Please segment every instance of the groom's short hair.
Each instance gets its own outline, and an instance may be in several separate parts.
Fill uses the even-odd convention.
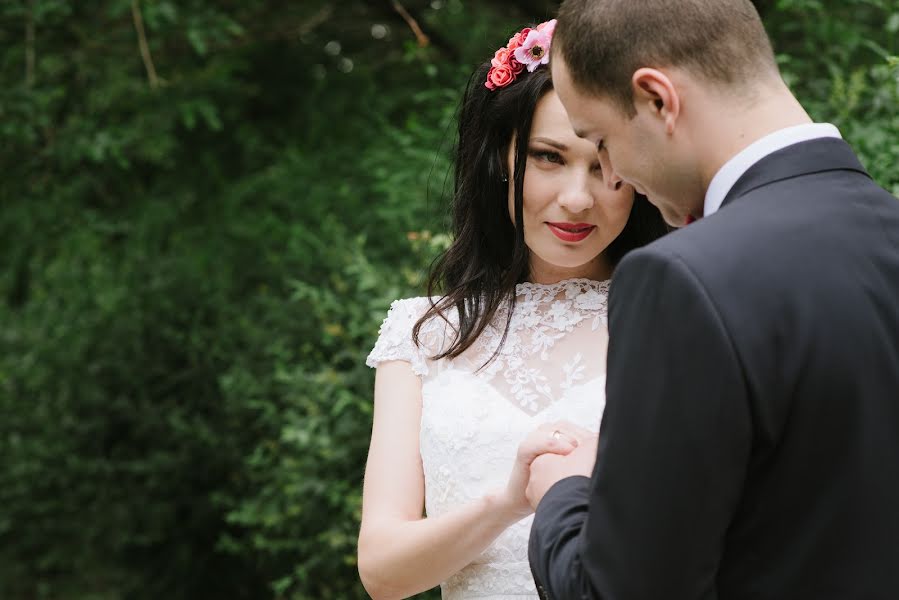
[[[565,0],[560,8],[552,49],[563,56],[573,82],[585,91],[612,100],[631,116],[635,113],[631,77],[641,67],[680,67],[712,83],[728,87],[750,85],[763,76],[777,73],[776,61],[771,44],[757,11],[750,0]]]

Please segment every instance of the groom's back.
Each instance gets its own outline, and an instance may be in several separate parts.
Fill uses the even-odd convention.
[[[883,598],[885,589],[899,594],[899,202],[858,171],[847,169],[804,170],[789,177],[772,176],[770,170],[788,172],[790,161],[806,161],[808,147],[849,153],[843,142],[819,140],[789,148],[766,159],[737,184],[736,196],[720,212],[656,244],[681,256],[707,289],[730,336],[743,371],[752,422],[753,443],[742,496],[727,534],[717,585],[720,598]]]

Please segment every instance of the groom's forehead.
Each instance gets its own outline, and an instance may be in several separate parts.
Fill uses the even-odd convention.
[[[578,113],[574,115],[570,115],[575,133],[580,137],[585,137],[595,134],[595,129],[599,126],[603,126],[611,121],[618,115],[614,103],[609,99],[577,90],[577,94],[574,100],[571,112]]]

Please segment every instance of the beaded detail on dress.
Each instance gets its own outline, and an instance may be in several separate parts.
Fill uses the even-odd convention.
[[[431,305],[428,298],[411,298],[394,302],[381,328],[378,340],[366,362],[372,367],[389,360],[406,360],[422,381],[422,411],[420,447],[425,479],[426,511],[430,517],[442,514],[505,486],[519,442],[541,423],[564,419],[597,431],[605,401],[605,353],[607,345],[607,307],[609,283],[575,278],[554,284],[519,283],[508,333],[498,353],[508,312],[505,306],[471,347],[457,358],[434,361],[430,358],[452,343],[458,322],[457,314],[428,320],[420,330],[421,347],[412,343],[412,327]],[[443,600],[537,598],[527,559],[527,545],[532,516],[507,529],[475,561],[442,584]]]

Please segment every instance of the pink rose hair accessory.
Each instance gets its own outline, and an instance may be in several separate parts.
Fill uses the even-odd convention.
[[[538,26],[536,29],[530,31],[525,38],[520,46],[514,52],[515,59],[526,67],[529,72],[533,72],[539,65],[546,65],[549,61],[549,52],[556,23],[555,19]]]
[[[508,86],[526,69],[532,73],[538,66],[548,64],[553,33],[556,25],[556,19],[549,21],[542,23],[535,28],[525,28],[513,35],[506,46],[497,50],[492,60],[485,85],[489,90],[495,90]]]

